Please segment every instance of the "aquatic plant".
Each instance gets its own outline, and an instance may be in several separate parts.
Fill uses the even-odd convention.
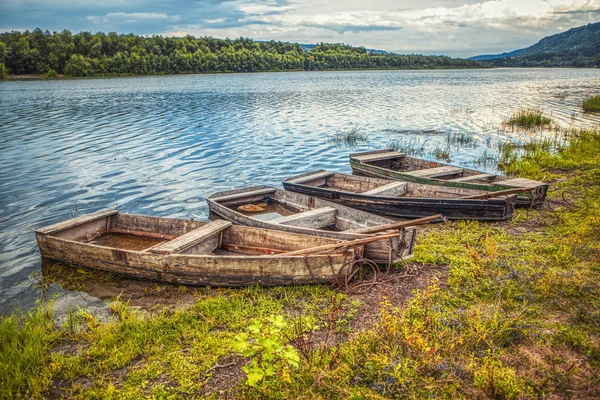
[[[505,121],[505,124],[510,126],[523,128],[526,129],[533,129],[551,126],[552,122],[550,118],[544,116],[542,112],[538,109],[522,109],[513,114],[509,119]]]
[[[461,131],[453,132],[454,131],[449,131],[446,136],[446,144],[448,148],[453,147],[457,149],[466,148],[475,148],[478,142],[476,138],[474,137],[472,133],[469,133]]]
[[[345,130],[341,129],[336,132],[336,134],[332,135],[328,138],[328,143],[338,146],[356,147],[358,145],[367,141],[368,141],[369,135],[362,132],[362,127],[356,126]]]
[[[391,140],[383,147],[386,149],[392,149],[395,151],[403,153],[409,156],[423,156],[426,152],[426,146],[429,140],[421,142],[412,138],[407,140],[404,136],[400,139]]]
[[[592,96],[585,99],[582,105],[584,111],[587,112],[600,112],[600,95],[595,95],[597,96]]]
[[[451,161],[450,154],[450,148],[448,147],[443,148],[438,146],[431,153],[437,160],[444,161],[448,162]]]

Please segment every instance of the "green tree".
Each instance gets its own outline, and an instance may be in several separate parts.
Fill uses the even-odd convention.
[[[69,61],[66,66],[64,71],[67,76],[78,77],[82,77],[87,76],[91,74],[89,61],[81,55],[73,55]]]

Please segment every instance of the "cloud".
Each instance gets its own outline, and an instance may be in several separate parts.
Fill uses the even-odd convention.
[[[75,31],[88,30],[143,34],[186,35],[225,37],[249,37],[259,40],[281,40],[305,43],[326,42],[341,42],[373,48],[404,53],[444,54],[461,56],[508,51],[530,45],[545,36],[598,20],[600,13],[600,0],[405,0],[401,2],[392,0],[304,0],[107,0],[94,4],[77,0],[0,0],[0,27],[32,29],[36,27],[59,31],[66,28]]]
[[[116,13],[109,13],[103,16],[88,16],[87,19],[92,22],[98,24],[103,23],[107,23],[111,21],[121,21],[129,23],[134,23],[138,22],[151,21],[163,20],[168,21],[178,21],[181,19],[181,15],[176,15],[170,16],[165,13],[154,13],[156,12],[148,13],[141,12],[131,13],[118,12]]]

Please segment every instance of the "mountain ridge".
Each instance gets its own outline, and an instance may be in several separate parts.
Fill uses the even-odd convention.
[[[600,67],[600,22],[596,22],[570,29],[566,31],[545,37],[529,47],[499,54],[489,54],[470,57],[470,60],[482,61],[487,62],[495,66],[518,66],[522,67],[535,66],[563,66],[586,67]]]

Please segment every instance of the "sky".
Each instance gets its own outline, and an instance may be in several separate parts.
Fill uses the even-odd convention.
[[[182,36],[187,35],[237,38],[241,36],[259,40],[277,40],[303,43],[334,42],[401,53],[438,54],[461,57],[509,51],[529,46],[545,36],[567,30],[573,27],[600,21],[600,0],[355,0],[102,0],[98,1],[76,0],[0,0],[0,32],[38,28],[51,31],[70,30],[75,33],[81,31],[131,33],[145,35]]]

